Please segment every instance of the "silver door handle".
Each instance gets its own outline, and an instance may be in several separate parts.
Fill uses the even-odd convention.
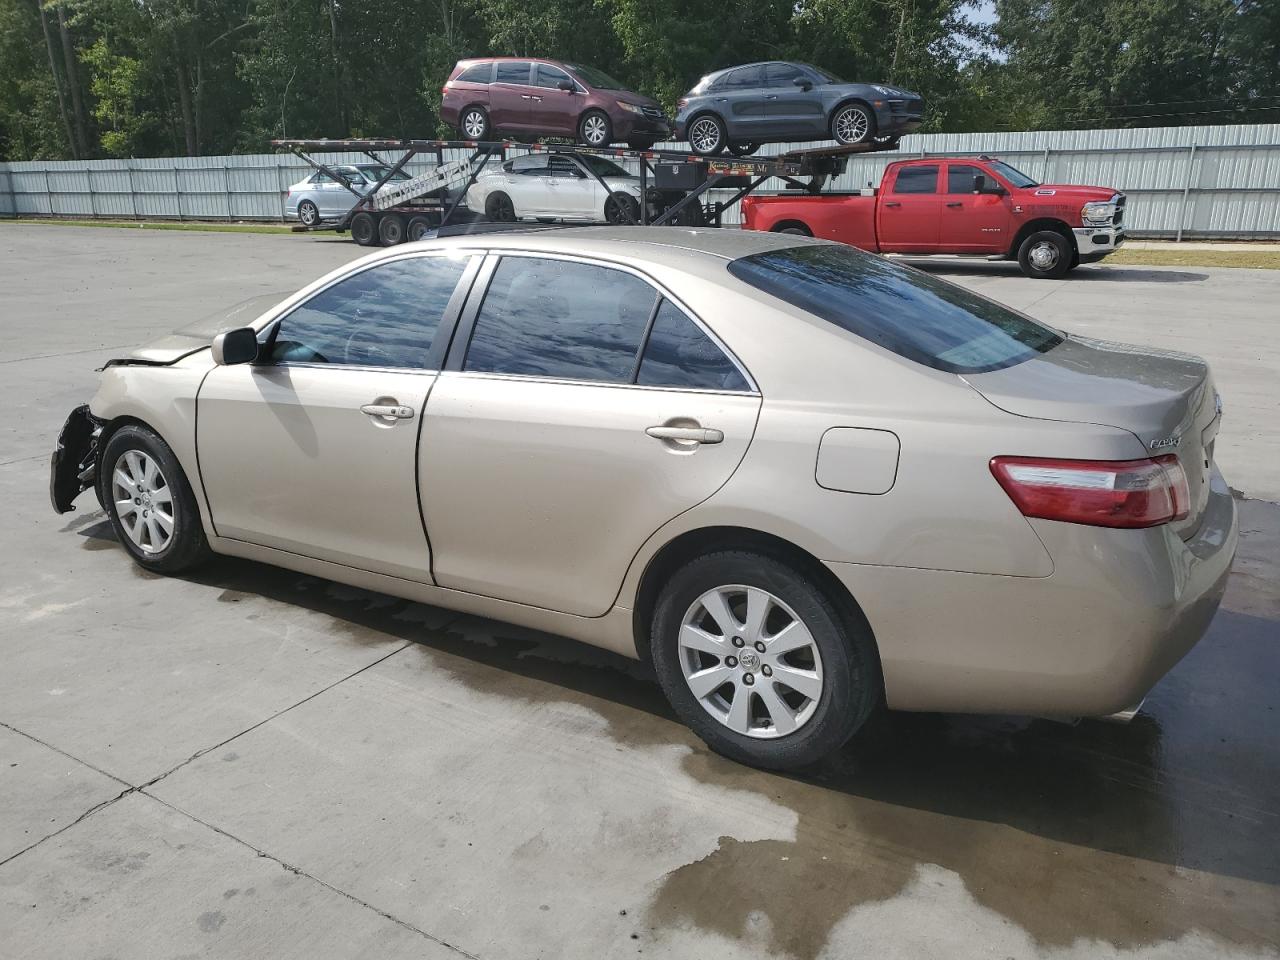
[[[411,419],[414,415],[413,408],[403,405],[377,404],[367,404],[360,407],[361,412],[369,416],[390,419]]]
[[[533,98],[529,95],[521,95],[521,98],[526,100],[530,100]]]
[[[681,441],[703,444],[714,444],[721,443],[724,439],[724,433],[717,429],[694,427],[652,426],[646,429],[646,434],[657,439]]]

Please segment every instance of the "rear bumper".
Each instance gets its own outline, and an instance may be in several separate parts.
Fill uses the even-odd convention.
[[[1119,249],[1125,240],[1124,227],[1106,227],[1100,228],[1087,227],[1072,229],[1080,262],[1085,263],[1096,262]]]
[[[1208,506],[1196,535],[1184,543],[1167,525],[1145,530],[1115,530],[1038,520],[1031,522],[1054,560],[1054,573],[1044,578],[999,576],[828,563],[862,606],[879,644],[888,705],[893,709],[1073,717],[1108,717],[1133,707],[1203,637],[1222,599],[1238,539],[1236,505],[1215,467]]]

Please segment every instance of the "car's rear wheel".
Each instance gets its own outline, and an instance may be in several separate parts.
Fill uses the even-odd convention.
[[[320,218],[318,208],[315,203],[309,200],[303,200],[298,204],[297,211],[299,221],[305,226],[311,227],[319,224]]]
[[[405,220],[400,214],[383,214],[378,225],[378,232],[381,245],[386,246],[392,246],[400,244],[405,238]]]
[[[812,231],[803,225],[795,223],[790,223],[785,225],[774,227],[772,231],[778,233],[811,237],[813,236]]]
[[[352,218],[349,227],[352,239],[360,246],[375,246],[378,242],[378,226],[377,221],[373,215],[365,211],[357,212]]]
[[[690,146],[694,153],[700,156],[716,156],[725,148],[727,138],[724,125],[719,118],[711,114],[704,114],[697,117],[690,123],[687,136]]]
[[[606,147],[611,143],[613,138],[612,123],[607,114],[598,110],[590,110],[583,114],[578,124],[578,140],[588,146],[597,148]]]
[[[840,106],[831,117],[831,131],[833,138],[842,144],[847,145],[866,143],[874,139],[876,132],[875,118],[869,107],[856,103]]]
[[[517,218],[513,203],[510,197],[502,192],[496,192],[489,195],[485,202],[485,212],[488,219],[494,222],[514,222]]]
[[[491,133],[490,121],[486,110],[482,107],[474,105],[464,109],[459,118],[459,130],[465,140],[478,141],[485,141],[490,139]]]
[[[118,539],[134,560],[144,568],[163,573],[177,573],[192,568],[207,559],[210,552],[190,485],[174,454],[161,438],[144,426],[129,424],[113,433],[102,451],[99,461],[98,492]]]
[[[425,238],[433,229],[431,222],[426,216],[415,216],[409,220],[405,230],[406,239],[411,242],[416,242]]]
[[[677,570],[660,592],[653,616],[650,649],[658,678],[677,715],[714,750],[740,762],[773,769],[792,769],[810,764],[844,744],[865,721],[881,698],[878,659],[869,633],[809,576],[778,556],[744,551],[724,551],[700,556]]]
[[[1055,231],[1047,230],[1033,233],[1024,240],[1018,250],[1018,261],[1023,273],[1028,277],[1038,279],[1061,279],[1071,269],[1073,252],[1067,239],[1064,235]]]
[[[611,224],[638,223],[640,218],[639,204],[635,197],[624,192],[615,192],[606,199],[604,207],[604,219]]]

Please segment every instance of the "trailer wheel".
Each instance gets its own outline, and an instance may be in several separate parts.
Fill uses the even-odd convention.
[[[1072,251],[1066,237],[1054,230],[1042,230],[1029,235],[1020,246],[1018,252],[1018,262],[1025,276],[1036,279],[1059,279],[1065,276],[1071,267]]]
[[[378,225],[378,232],[381,245],[386,246],[398,245],[404,241],[406,235],[404,218],[398,214],[390,213],[382,216]]]
[[[590,110],[583,114],[578,124],[578,139],[587,145],[594,148],[606,147],[613,141],[612,123],[608,115],[599,110]]]
[[[486,199],[485,206],[485,212],[488,219],[493,222],[513,222],[518,219],[511,198],[503,192],[495,192]]]
[[[366,211],[360,211],[352,217],[349,228],[352,238],[359,246],[376,246],[378,241],[378,225],[374,216]]]
[[[407,241],[412,242],[416,242],[425,238],[427,234],[431,232],[432,228],[430,220],[424,216],[415,216],[409,220],[405,232]]]
[[[310,227],[318,225],[320,221],[319,211],[315,203],[309,200],[304,200],[298,204],[297,213],[300,222],[305,226]]]

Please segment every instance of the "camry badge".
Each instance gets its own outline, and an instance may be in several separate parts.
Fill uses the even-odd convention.
[[[1175,434],[1167,437],[1154,440],[1150,444],[1150,448],[1154,450],[1176,447],[1180,440],[1180,435]]]

